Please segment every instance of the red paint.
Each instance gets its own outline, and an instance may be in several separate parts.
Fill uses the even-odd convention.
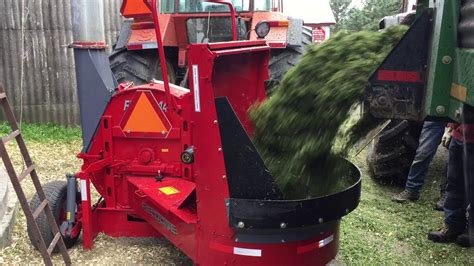
[[[423,82],[420,72],[416,71],[399,71],[383,70],[379,70],[378,73],[378,80],[383,81],[403,82],[412,83],[419,83]]]

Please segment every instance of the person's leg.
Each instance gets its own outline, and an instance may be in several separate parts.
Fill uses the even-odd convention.
[[[419,141],[419,145],[416,151],[415,157],[410,168],[406,183],[405,190],[392,198],[393,201],[401,203],[409,200],[413,201],[419,198],[420,191],[424,183],[424,180],[430,164],[441,142],[445,129],[446,124],[441,122],[435,122],[425,121],[423,127]]]
[[[464,159],[463,161],[464,165],[465,187],[465,191],[467,203],[466,202],[467,207],[468,219],[467,229],[466,233],[462,235],[457,238],[456,243],[464,247],[470,247],[474,246],[474,204],[473,206],[474,200],[474,144],[469,144],[464,147]]]
[[[415,157],[413,161],[408,175],[406,184],[405,189],[410,192],[419,193],[421,189],[424,184],[425,177],[428,170],[430,164],[437,151],[437,149],[441,142],[445,129],[446,124],[442,122],[430,122],[428,121],[424,123]]]
[[[433,231],[428,234],[429,239],[435,242],[450,242],[455,241],[458,236],[465,230],[466,224],[465,188],[463,162],[463,144],[460,142],[453,139],[451,142],[449,150],[448,168],[447,181],[448,179],[447,192],[447,196],[444,207],[445,217],[445,227],[439,231]]]
[[[444,211],[444,205],[446,198],[447,176],[447,170],[448,164],[446,161],[446,165],[444,174],[440,179],[440,197],[437,203],[436,204],[435,209],[439,211]]]

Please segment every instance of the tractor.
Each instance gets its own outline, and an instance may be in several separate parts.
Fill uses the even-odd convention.
[[[419,139],[424,122],[399,119],[391,119],[385,128],[375,137],[368,150],[367,157],[367,162],[371,177],[378,181],[395,185],[405,185],[406,180],[419,143]],[[403,0],[402,5],[402,9],[403,13],[386,17],[380,21],[380,29],[399,24],[411,26],[417,17],[417,0]],[[435,4],[431,1],[430,6]]]
[[[201,0],[168,0],[160,1],[160,19],[169,78],[172,83],[179,84],[186,80],[188,73],[187,62],[188,46],[192,44],[265,39],[271,48],[271,59],[268,67],[270,71],[269,83],[278,82],[289,69],[296,64],[300,55],[304,52],[307,45],[312,43],[312,32],[311,28],[304,26],[302,20],[288,17],[282,14],[283,10],[283,1],[257,0],[207,1]],[[151,12],[141,0],[123,0],[121,13],[125,19],[110,59],[113,72],[118,82],[131,81],[136,85],[145,84],[154,78],[162,81],[161,68],[156,52],[157,46]],[[237,27],[236,35],[231,31],[233,22]],[[324,25],[331,25],[333,21],[327,21]],[[232,3],[235,9],[231,9],[228,3]]]

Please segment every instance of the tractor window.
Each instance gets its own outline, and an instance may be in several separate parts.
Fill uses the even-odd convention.
[[[271,1],[269,0],[255,0],[254,3],[254,11],[271,11]]]
[[[162,14],[171,14],[175,13],[175,1],[164,0],[160,0],[159,6],[161,15]]]
[[[209,17],[207,18],[191,18],[187,20],[187,28],[189,43],[193,44],[198,43],[228,42],[233,40],[232,25],[230,17]],[[236,18],[236,22],[237,26],[238,40],[245,40],[247,35],[248,29],[246,24],[244,20]]]
[[[221,4],[206,2],[202,0],[179,0],[179,13],[199,13],[218,12],[216,13],[223,12],[230,12],[229,7],[225,5]],[[232,1],[237,12],[249,11],[250,7],[250,0],[234,0]]]

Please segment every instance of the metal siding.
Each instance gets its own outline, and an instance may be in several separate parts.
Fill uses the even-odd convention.
[[[72,42],[70,0],[0,0],[0,62],[0,83],[4,85],[10,100],[13,104],[17,119],[20,119],[20,106],[23,106],[22,116],[24,121],[38,123],[53,123],[70,126],[80,124],[73,51],[66,46]],[[102,0],[106,2],[104,10],[106,38],[110,50],[120,29],[122,19],[119,12],[121,1],[117,0]],[[22,47],[22,35],[24,35],[24,47]],[[23,59],[23,79],[21,79],[22,65]],[[26,17],[24,24],[21,17]]]

